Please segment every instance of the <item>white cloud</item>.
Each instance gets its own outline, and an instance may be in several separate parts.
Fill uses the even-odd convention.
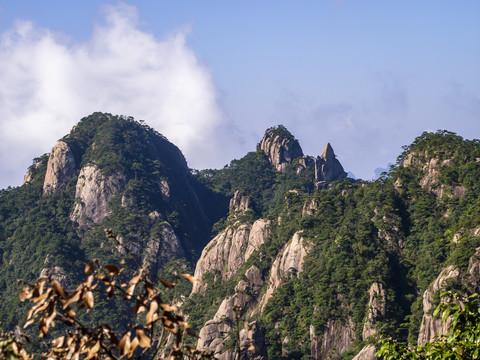
[[[186,44],[187,29],[180,29],[161,39],[138,29],[138,14],[135,7],[124,4],[116,6],[104,7],[105,23],[95,27],[92,37],[84,43],[75,43],[47,29],[42,29],[29,22],[19,22],[10,30],[2,34],[0,42],[0,187],[19,184],[32,158],[50,150],[58,138],[66,134],[79,119],[95,111],[100,111],[133,116],[137,119],[143,119],[151,126],[166,136],[183,151],[190,165],[197,168],[218,166],[218,160],[213,155],[215,130],[228,127],[218,106],[216,90],[207,68],[199,63],[194,53]]]

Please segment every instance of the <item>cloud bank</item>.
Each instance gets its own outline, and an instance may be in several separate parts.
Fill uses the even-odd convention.
[[[90,39],[82,43],[72,42],[64,36],[38,27],[27,21],[17,22],[14,27],[0,35],[0,189],[10,185],[20,185],[24,174],[33,157],[48,152],[58,139],[69,132],[70,128],[83,117],[97,111],[128,115],[145,121],[180,147],[192,167],[200,168],[217,166],[219,159],[212,157],[215,132],[220,128],[228,126],[218,105],[216,90],[207,68],[200,63],[194,53],[186,44],[187,29],[176,30],[161,40],[139,29],[139,20],[136,8],[126,4],[104,7],[105,23],[96,26]]]

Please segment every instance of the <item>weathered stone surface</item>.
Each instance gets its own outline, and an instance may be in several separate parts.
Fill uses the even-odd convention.
[[[459,270],[452,265],[451,265],[444,269],[443,269],[439,275],[424,293],[423,298],[423,306],[424,312],[418,338],[418,343],[424,343],[433,341],[437,335],[447,334],[450,321],[442,322],[442,319],[434,318],[432,314],[434,303],[434,294],[442,290],[446,285],[447,280],[457,278],[459,274]]]
[[[469,277],[468,281],[469,281],[472,292],[474,292],[478,293],[480,290],[480,248],[479,246],[476,250],[476,251],[469,261],[469,265],[467,271],[469,275]]]
[[[67,184],[75,172],[75,161],[73,153],[67,144],[60,140],[52,149],[49,157],[43,188],[43,192],[46,196],[55,192],[55,191],[64,189]]]
[[[349,350],[355,338],[354,329],[354,324],[351,318],[349,318],[343,322],[339,320],[334,321],[330,319],[327,323],[324,332],[320,336],[315,335],[313,327],[310,328],[311,352],[312,358],[316,360],[335,359],[339,357],[345,351]]]
[[[179,258],[185,256],[185,252],[181,243],[174,230],[168,222],[164,221],[158,217],[155,217],[154,213],[158,214],[158,212],[150,213],[149,217],[159,222],[159,236],[151,237],[143,251],[143,265],[150,264],[152,270],[156,272],[173,257]]]
[[[275,131],[270,131],[264,136],[259,145],[259,147],[267,156],[272,164],[278,171],[283,172],[290,163],[295,159],[303,156],[303,152],[297,140],[290,138],[286,138],[275,133]]]
[[[374,345],[370,344],[368,345],[367,345],[351,360],[374,360],[378,358],[375,355],[375,354],[377,350]]]
[[[203,275],[207,272],[216,270],[222,273],[222,279],[226,282],[248,259],[253,251],[257,250],[264,241],[268,234],[268,228],[269,222],[260,218],[252,224],[236,224],[228,227],[209,242],[202,252],[201,256],[197,263],[194,275],[196,278],[203,279]],[[205,290],[205,283],[194,284],[193,293],[199,292],[203,293]]]
[[[23,184],[25,184],[30,183],[33,179],[34,174],[35,174],[38,169],[44,162],[40,160],[40,161],[35,162],[28,170],[24,177]]]
[[[206,322],[204,326],[200,331],[197,345],[197,349],[212,351],[217,359],[230,360],[238,359],[239,355],[237,352],[226,348],[225,344],[228,339],[228,332],[234,330],[237,325],[237,316],[248,318],[246,311],[251,301],[249,295],[243,292],[249,290],[252,292],[257,292],[263,284],[260,271],[256,266],[251,266],[245,273],[246,280],[241,280],[237,285],[235,289],[235,294],[223,300],[216,313],[213,319]],[[247,354],[249,359],[266,359],[265,332],[261,324],[256,321],[246,322],[240,320],[239,325],[241,327],[240,336],[240,343],[241,355],[244,359]],[[246,350],[253,344],[254,350]]]
[[[118,174],[105,177],[95,165],[90,164],[83,167],[80,172],[76,186],[76,192],[75,197],[77,202],[70,217],[74,221],[82,225],[92,222],[98,224],[108,215],[110,211],[109,202],[121,189],[125,180],[123,175]]]
[[[291,275],[298,276],[298,274],[302,272],[303,268],[303,262],[305,257],[311,248],[312,244],[300,236],[300,232],[296,232],[291,239],[280,252],[273,264],[271,269],[268,288],[260,303],[259,308],[263,310],[265,306],[275,290],[282,284],[283,279]]]
[[[235,292],[244,292],[248,290],[255,292],[259,290],[263,286],[264,282],[261,275],[260,270],[254,264],[245,272],[246,279],[239,282],[235,288]]]
[[[336,157],[332,147],[331,147],[330,143],[327,143],[321,156],[315,159],[315,179],[316,183],[329,182],[338,179],[345,178],[348,174],[344,171],[343,167]]]
[[[234,194],[233,198],[230,201],[229,208],[230,216],[236,213],[242,213],[250,209],[251,209],[251,205],[250,198],[249,196],[245,195],[245,193],[239,190],[237,190]]]
[[[371,286],[369,290],[369,297],[368,310],[366,318],[363,329],[362,336],[363,340],[365,340],[369,337],[377,333],[378,329],[375,324],[382,319],[385,315],[386,301],[386,294],[382,284],[374,282]]]
[[[314,216],[318,212],[320,204],[317,198],[313,198],[309,201],[305,202],[302,211],[302,217],[309,216]]]
[[[54,280],[58,281],[62,286],[65,289],[69,287],[70,283],[69,283],[67,274],[63,267],[57,266],[52,266],[54,267],[43,268],[40,273],[40,277],[50,277]]]
[[[430,190],[432,194],[439,198],[446,194],[449,196],[453,196],[460,198],[464,196],[467,190],[465,187],[458,185],[451,185],[441,184],[439,181],[439,175],[442,168],[455,166],[452,159],[445,159],[442,161],[435,157],[431,157],[428,153],[429,152],[421,153],[410,152],[405,158],[403,162],[403,167],[411,167],[419,169],[422,171],[423,175],[419,183],[421,187]]]

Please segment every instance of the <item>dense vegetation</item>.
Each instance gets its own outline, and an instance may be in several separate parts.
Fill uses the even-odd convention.
[[[302,236],[313,243],[301,273],[286,280],[275,292],[259,319],[265,327],[269,358],[301,358],[310,352],[310,335],[304,329],[312,324],[316,334],[321,334],[329,321],[346,321],[350,318],[355,325],[356,338],[360,340],[369,297],[368,290],[374,282],[382,284],[386,290],[386,314],[383,320],[383,332],[399,339],[416,342],[423,312],[422,301],[423,292],[447,264],[452,264],[465,271],[469,259],[480,244],[480,237],[472,232],[480,225],[479,198],[480,144],[478,140],[468,141],[451,132],[441,131],[435,133],[424,133],[408,146],[388,174],[373,183],[347,179],[326,189],[313,192],[307,187],[302,187],[302,178],[288,183],[289,177],[295,178],[294,171],[276,175],[275,185],[269,189],[283,199],[275,206],[273,193],[265,203],[263,215],[273,220],[270,237],[230,281],[223,283],[212,272],[206,279],[210,286],[205,298],[195,295],[187,309],[192,311],[193,323],[200,326],[213,316],[222,298],[234,294],[234,287],[253,263],[259,266],[265,278],[280,250],[291,238],[296,231],[302,230]],[[238,170],[234,167],[221,170],[207,180],[214,186],[226,179],[248,193],[248,182],[259,176],[258,171],[252,179],[232,175]],[[262,158],[262,154],[252,154],[238,161],[243,169],[248,167],[247,160]],[[460,291],[473,291],[459,281],[450,283],[450,288]],[[305,204],[313,204],[316,211],[311,215],[304,213]],[[403,166],[408,154],[416,159],[410,166]],[[259,202],[258,187],[250,194]],[[421,181],[428,176],[433,177],[429,184]],[[343,356],[353,358],[353,351]],[[286,192],[297,188],[297,192]],[[263,179],[272,182],[268,176]]]
[[[8,330],[24,322],[26,309],[19,303],[17,278],[32,283],[44,268],[67,280],[64,287],[77,282],[87,259],[99,258],[107,262],[118,263],[124,256],[104,240],[103,228],[112,228],[131,253],[145,258],[145,251],[156,238],[164,241],[166,223],[173,229],[184,250],[184,258],[153,261],[148,265],[151,272],[167,278],[172,271],[192,272],[195,261],[212,234],[235,224],[228,216],[228,201],[238,189],[249,195],[254,208],[240,220],[250,224],[258,218],[270,219],[269,237],[231,279],[224,283],[215,271],[204,275],[209,291],[204,295],[196,294],[185,301],[183,310],[190,315],[190,324],[198,331],[215,313],[222,299],[235,293],[235,287],[250,266],[255,264],[266,280],[273,263],[285,245],[298,231],[312,245],[300,274],[292,273],[274,293],[263,312],[253,318],[263,324],[269,359],[309,359],[311,342],[310,327],[315,336],[320,336],[331,322],[354,324],[355,342],[350,352],[343,354],[344,359],[352,358],[364,344],[361,340],[369,297],[368,291],[373,283],[381,284],[386,292],[386,310],[381,324],[383,333],[403,341],[416,342],[423,312],[422,294],[446,265],[453,264],[465,273],[469,259],[480,244],[478,230],[480,223],[480,141],[466,140],[451,132],[424,133],[408,146],[388,173],[372,183],[347,179],[330,183],[325,189],[314,189],[312,168],[298,171],[298,159],[293,161],[284,172],[277,172],[261,149],[250,153],[219,170],[191,171],[179,150],[151,128],[130,118],[97,113],[85,118],[63,139],[74,152],[76,171],[64,189],[49,196],[43,195],[43,183],[49,155],[36,158],[30,170],[32,181],[20,187],[0,191],[0,299],[2,307],[1,320]],[[110,201],[110,213],[99,224],[91,223],[81,227],[69,218],[75,205],[76,185],[80,170],[86,164],[95,164],[105,176],[121,176],[122,188]],[[132,319],[125,305],[118,301],[119,311],[113,321],[120,329]],[[100,301],[90,315],[93,322],[106,320],[108,303]],[[450,288],[463,293],[473,292],[460,278],[449,284]],[[294,139],[283,126],[266,130]],[[187,296],[191,287],[185,286],[177,290]],[[254,307],[256,294],[249,294]]]
[[[150,240],[158,239],[161,247],[164,240],[166,222],[173,229],[181,244],[186,260],[178,260],[181,267],[190,267],[210,236],[211,226],[226,212],[226,198],[214,193],[193,177],[181,152],[161,135],[146,125],[131,118],[100,113],[95,113],[81,120],[63,140],[68,144],[75,158],[76,170],[65,188],[50,195],[43,195],[43,185],[48,159],[48,153],[35,159],[29,170],[32,180],[20,187],[0,190],[0,302],[2,306],[0,320],[5,328],[9,329],[24,322],[26,310],[19,302],[17,278],[30,283],[35,280],[43,269],[62,277],[68,285],[79,281],[79,275],[87,259],[97,258],[118,263],[122,256],[111,245],[105,242],[104,228],[111,228],[121,237],[126,245],[140,257]],[[110,203],[110,214],[98,224],[89,222],[86,226],[80,226],[69,218],[77,201],[75,197],[77,180],[81,168],[88,164],[95,164],[105,176],[118,176],[122,186]],[[151,264],[151,271],[158,272],[166,265],[164,259]],[[119,311],[119,324],[128,321],[128,311]],[[103,311],[100,305],[95,309],[101,319]],[[162,188],[163,184],[168,184],[168,198]],[[176,263],[176,259],[170,259],[170,263]]]

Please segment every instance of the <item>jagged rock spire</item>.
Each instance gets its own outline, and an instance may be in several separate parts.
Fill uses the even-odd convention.
[[[318,183],[323,182],[327,182],[332,181],[338,179],[344,178],[348,175],[344,170],[342,165],[338,160],[330,143],[328,143],[325,147],[321,156],[315,159],[315,181]]]

